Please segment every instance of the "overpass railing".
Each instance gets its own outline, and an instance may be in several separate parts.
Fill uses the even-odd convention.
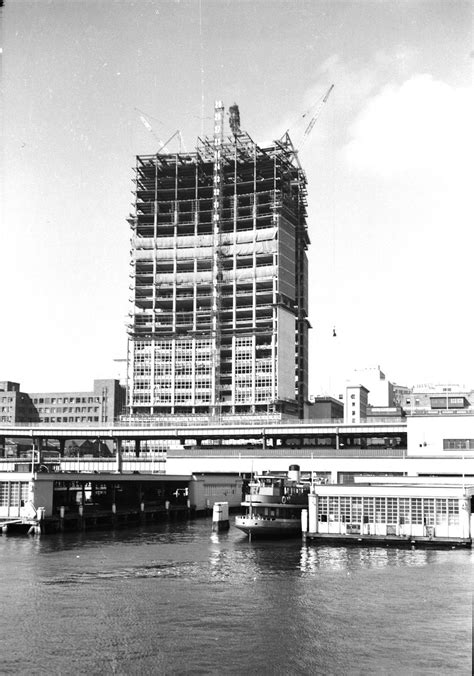
[[[33,472],[44,473],[75,472],[86,473],[103,472],[112,473],[117,471],[117,462],[116,458],[61,458],[60,460],[50,461],[46,460],[40,463],[32,463],[26,459],[14,458],[2,459],[0,461],[0,472],[22,472],[29,473]],[[154,459],[123,459],[120,465],[122,473],[131,473],[135,472],[142,473],[162,474],[166,473],[166,458],[162,455]]]
[[[321,425],[348,426],[353,427],[358,425],[397,424],[406,423],[406,417],[370,417],[363,419],[358,423],[346,423],[341,419],[304,419],[298,420],[293,418],[279,419],[249,416],[221,417],[185,417],[171,416],[166,418],[158,418],[122,419],[109,423],[94,423],[88,422],[66,423],[25,422],[3,423],[1,427],[23,427],[27,429],[49,429],[53,428],[61,430],[76,429],[85,429],[106,430],[128,428],[155,428],[159,427],[166,428],[189,427],[221,427],[225,428],[247,426],[302,426]]]

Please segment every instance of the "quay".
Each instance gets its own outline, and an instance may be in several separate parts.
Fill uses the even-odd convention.
[[[450,492],[457,480],[467,486],[474,485],[474,415],[445,414],[441,416],[412,416],[405,418],[344,423],[340,421],[279,421],[262,416],[213,419],[206,417],[170,417],[160,420],[123,420],[113,424],[5,424],[0,426],[0,485],[0,521],[3,532],[12,532],[22,526],[26,531],[45,532],[78,528],[109,528],[154,519],[185,518],[212,513],[214,503],[227,502],[231,512],[239,509],[245,484],[254,473],[285,472],[292,463],[298,463],[304,476],[314,478],[320,506],[328,499],[326,520],[309,505],[310,519],[308,538],[323,540],[346,538],[350,541],[378,540],[407,542],[411,539],[443,542],[443,538],[470,539],[472,531],[456,531],[457,521],[461,522],[460,494],[439,495],[421,488],[438,479]],[[108,443],[108,456],[95,457],[89,453],[72,457],[66,446],[71,439],[93,446]],[[375,480],[387,482],[407,481],[414,476],[419,483],[408,496],[392,494],[387,486],[374,493]],[[386,502],[383,510],[377,500],[392,500],[398,498],[398,523],[393,523],[392,502]],[[354,498],[350,513],[332,510],[337,497],[339,510],[345,509],[345,499]],[[369,498],[373,507],[359,513],[358,500],[362,501],[363,511]],[[410,497],[410,516],[400,500]],[[422,515],[418,516],[418,499],[435,501],[422,504]],[[404,520],[413,518],[413,528],[408,534]],[[14,444],[27,450],[14,453],[9,450]],[[365,493],[359,482],[371,482]],[[435,528],[435,533],[422,530],[418,526]],[[352,494],[342,492],[351,488],[359,492]],[[448,511],[457,503],[457,513]],[[442,533],[446,522],[450,532]],[[466,511],[472,512],[472,500]]]

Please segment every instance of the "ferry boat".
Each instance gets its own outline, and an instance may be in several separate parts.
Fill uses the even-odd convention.
[[[265,473],[254,477],[249,486],[249,491],[241,505],[245,510],[245,515],[235,517],[235,526],[250,536],[268,536],[272,537],[295,536],[301,534],[301,511],[308,508],[308,495],[310,491],[310,482],[302,481],[300,477],[300,469],[298,465],[291,465],[287,475]]]

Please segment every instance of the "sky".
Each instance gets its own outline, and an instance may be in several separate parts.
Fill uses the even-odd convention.
[[[101,0],[6,1],[1,13],[2,69],[1,167],[0,379],[20,382],[23,391],[90,390],[94,378],[118,377],[126,355],[126,323],[129,310],[130,232],[126,219],[131,211],[135,154],[153,153],[179,128],[184,149],[192,151],[199,135],[211,134],[214,100],[239,104],[242,128],[260,145],[290,131],[308,179],[308,208],[310,293],[310,394],[336,394],[354,370],[380,365],[388,379],[399,384],[458,383],[474,388],[474,361],[472,164],[473,150],[473,3],[462,0],[251,0]],[[316,107],[332,83],[335,89],[320,110],[311,135],[301,144],[307,111]],[[177,137],[167,147],[180,150]]]

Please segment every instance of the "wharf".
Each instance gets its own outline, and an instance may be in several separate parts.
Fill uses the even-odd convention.
[[[333,546],[338,545],[344,545],[381,547],[414,548],[418,547],[423,548],[462,548],[464,549],[472,547],[472,538],[414,536],[378,535],[342,534],[341,535],[330,533],[305,533],[305,539],[311,540],[316,544],[324,544]]]
[[[0,524],[0,533],[5,534],[21,533],[32,534],[38,534],[87,530],[112,529],[147,523],[151,521],[166,521],[192,518],[196,516],[196,510],[183,505],[171,505],[167,508],[161,505],[157,506],[148,506],[141,509],[116,509],[115,511],[103,509],[92,509],[88,507],[82,511],[65,512],[64,514],[47,516],[41,519],[20,518],[1,519]]]

